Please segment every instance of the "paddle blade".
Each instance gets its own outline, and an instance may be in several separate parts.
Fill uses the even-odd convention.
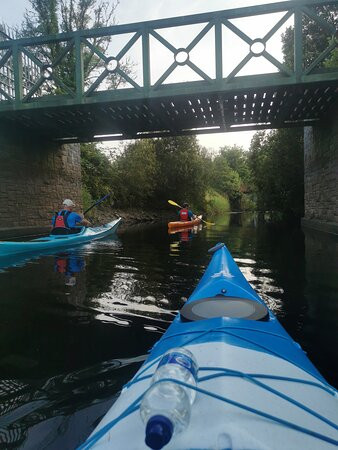
[[[168,200],[168,203],[174,206],[181,208],[182,207],[175,202],[171,200]]]
[[[211,226],[216,224],[212,222],[209,222],[202,220],[206,225],[211,225]]]

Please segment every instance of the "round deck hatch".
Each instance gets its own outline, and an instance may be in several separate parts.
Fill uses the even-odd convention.
[[[236,297],[228,297],[221,295],[213,297],[203,298],[184,305],[180,312],[183,321],[195,321],[220,317],[224,317],[251,320],[263,320],[267,319],[269,313],[267,307],[261,303],[249,299]]]

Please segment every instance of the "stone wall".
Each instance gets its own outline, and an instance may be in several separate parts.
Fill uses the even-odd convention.
[[[305,211],[305,216],[303,220],[303,225],[319,229],[326,231],[338,233],[338,106],[326,117],[326,120],[321,122],[318,126],[304,128],[304,165]]]
[[[15,234],[23,234],[20,232],[37,232],[49,226],[51,217],[54,211],[59,209],[64,198],[71,198],[78,205],[77,209],[81,210],[81,176],[80,149],[78,144],[61,145],[56,143],[36,141],[30,138],[0,131],[0,232],[6,233],[10,230]]]

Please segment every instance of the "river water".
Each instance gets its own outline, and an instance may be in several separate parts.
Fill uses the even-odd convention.
[[[83,442],[114,401],[124,383],[130,379],[144,359],[147,352],[159,338],[197,284],[210,258],[206,251],[217,242],[225,242],[248,281],[278,317],[291,336],[300,343],[312,361],[331,384],[338,386],[337,371],[338,239],[328,235],[292,229],[278,229],[262,223],[253,215],[230,214],[215,220],[217,225],[183,233],[168,235],[166,224],[142,225],[122,229],[117,237],[54,255],[45,255],[29,260],[3,262],[0,271],[0,449],[73,449]]]

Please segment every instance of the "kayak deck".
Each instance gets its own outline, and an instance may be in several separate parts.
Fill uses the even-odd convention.
[[[91,241],[104,238],[114,233],[118,227],[121,221],[121,217],[100,227],[93,227],[83,228],[79,233],[67,235],[51,235],[29,241],[21,242],[0,242],[0,257],[7,257],[12,255],[28,253],[63,247],[70,247]]]
[[[226,247],[220,244],[213,249],[213,257],[197,287],[164,335],[154,346],[147,360],[135,376],[124,388],[119,398],[108,412],[90,438],[79,448],[112,448],[130,448],[143,450],[148,448],[144,442],[145,427],[140,418],[139,409],[140,400],[149,387],[151,378],[162,355],[170,348],[183,346],[193,353],[199,366],[197,394],[188,428],[182,433],[172,438],[164,449],[236,449],[275,450],[303,448],[329,449],[338,444],[337,411],[338,402],[337,391],[326,382],[297,343],[288,334],[243,276]],[[250,319],[254,303],[268,312],[258,320]],[[186,309],[195,310],[197,320],[186,320]],[[223,304],[234,301],[234,307],[228,310],[228,315],[223,315]],[[216,300],[217,307],[209,306]]]
[[[195,219],[190,221],[181,221],[169,222],[168,224],[168,228],[171,229],[177,229],[181,228],[192,227],[200,224],[202,220],[202,214]]]

